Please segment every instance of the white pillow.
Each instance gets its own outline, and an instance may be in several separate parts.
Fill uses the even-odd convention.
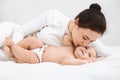
[[[0,62],[2,60],[7,61],[5,60],[9,60],[9,58],[4,52],[2,48],[3,47],[3,43],[5,39],[5,37],[9,37],[12,38],[15,43],[21,40],[22,38],[23,40],[24,35],[22,35],[22,31],[20,34],[21,28],[20,30],[21,26],[18,24],[17,24],[10,22],[2,22],[4,23],[0,23]]]
[[[103,43],[98,39],[91,44],[93,47],[94,45],[95,50],[96,48],[97,54],[97,55],[101,57],[105,57],[106,55],[106,57],[112,55],[119,53],[119,51],[115,50],[116,49]],[[120,48],[120,47],[119,46],[119,48]]]
[[[5,37],[10,36],[12,34],[13,28],[12,27],[13,23],[5,22],[1,23],[0,24],[0,47],[4,46],[3,45],[3,44]]]
[[[2,49],[0,49],[0,61],[7,61],[11,59],[6,55]]]

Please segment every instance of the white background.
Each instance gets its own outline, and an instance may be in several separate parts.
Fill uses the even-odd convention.
[[[91,3],[97,3],[101,5],[102,9],[102,11],[106,17],[107,23],[107,30],[103,36],[101,38],[102,42],[107,44],[110,45],[120,45],[120,0],[0,0],[0,22],[3,22],[7,21],[14,22],[19,24],[23,24],[28,21],[38,16],[42,13],[49,10],[53,9],[57,9],[64,13],[67,16],[72,19],[74,19],[74,18],[77,14],[83,10],[88,8]]]

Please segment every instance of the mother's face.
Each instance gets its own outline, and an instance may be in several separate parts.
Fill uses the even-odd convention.
[[[86,46],[90,43],[94,41],[101,36],[101,34],[96,32],[89,29],[83,28],[81,28],[76,25],[74,29],[72,31],[72,36],[73,42],[75,46]]]

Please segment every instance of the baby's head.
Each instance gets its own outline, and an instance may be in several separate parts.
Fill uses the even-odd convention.
[[[96,52],[94,48],[90,46],[85,46],[87,47],[76,47],[75,51],[74,52],[74,56],[77,58],[86,60],[84,59],[88,59],[92,57],[93,58],[97,58],[97,56]]]

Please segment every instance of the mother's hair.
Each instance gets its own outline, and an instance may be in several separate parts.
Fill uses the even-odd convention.
[[[77,26],[78,24],[78,26],[83,28],[87,28],[98,33],[103,34],[105,32],[106,28],[106,22],[104,14],[101,12],[101,8],[100,5],[96,4],[91,4],[89,8],[90,9],[87,9],[78,14],[75,18],[75,19],[79,19]]]

